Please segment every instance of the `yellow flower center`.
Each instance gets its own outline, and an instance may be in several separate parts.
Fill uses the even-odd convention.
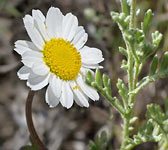
[[[57,76],[61,79],[66,80],[74,80],[77,76],[80,71],[81,65],[81,57],[80,52],[77,52],[77,49],[74,47],[75,46],[68,41],[67,41],[61,38],[55,39],[57,38],[53,38],[49,41],[46,41],[46,42],[42,51],[43,55],[43,59],[46,64],[50,69],[50,72],[54,73]]]

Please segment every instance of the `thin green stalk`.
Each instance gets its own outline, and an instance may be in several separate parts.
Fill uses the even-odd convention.
[[[136,89],[136,84],[138,79],[139,71],[139,64],[136,60],[134,67],[134,71],[133,82],[133,90]],[[131,95],[130,101],[129,102],[132,108],[134,105],[135,95]],[[132,91],[132,90],[131,89],[131,91]]]
[[[130,132],[129,130],[130,122],[130,118],[131,116],[129,111],[128,114],[125,116],[124,117],[123,133],[123,140],[121,146],[121,150],[126,150],[126,148],[125,148],[127,144]]]
[[[126,13],[124,14],[129,14],[129,7],[127,3],[127,0],[120,0],[121,4],[122,12]]]
[[[132,103],[128,103],[131,105],[130,110],[129,109],[126,115],[125,114],[123,129],[123,139],[121,147],[121,150],[126,150],[126,148],[125,148],[127,144],[129,136],[130,136],[130,131],[129,131],[131,115],[132,115],[133,105],[134,100],[135,96],[131,94],[130,96],[129,94],[129,102],[130,102]],[[129,88],[129,92],[133,90],[134,90],[134,88],[136,84],[137,78],[136,80],[137,76],[137,73],[135,73],[136,75],[134,76],[134,60],[131,50],[133,48],[129,46],[127,50],[128,52],[128,78]],[[131,2],[130,19],[130,26],[129,24],[130,29],[134,28],[135,24],[135,8],[136,0],[132,0]],[[136,68],[135,70],[138,70],[139,67],[137,66],[135,66]],[[137,71],[135,71],[135,72],[139,72]]]
[[[135,10],[136,0],[131,0],[131,4],[130,17],[130,28],[134,28],[135,24]]]
[[[116,109],[117,111],[118,109],[118,113],[119,111],[122,116],[123,116],[125,112],[121,104],[119,104],[119,100],[115,97],[113,99],[110,95],[106,94],[105,96],[109,101]]]
[[[133,86],[134,90],[136,88],[136,84],[138,79],[139,72],[139,68],[140,64],[136,61],[134,68],[135,68],[134,77]]]
[[[125,112],[124,109],[117,98],[116,97],[112,98],[114,97],[110,97],[112,96],[108,94],[107,93],[104,89],[100,87],[95,83],[95,84],[91,86],[95,87],[108,101],[109,101],[119,113],[123,116]]]
[[[132,91],[133,89],[133,75],[134,69],[133,71],[134,67],[133,65],[135,64],[133,64],[134,62],[133,56],[130,49],[128,51],[128,79],[129,87],[129,91]]]

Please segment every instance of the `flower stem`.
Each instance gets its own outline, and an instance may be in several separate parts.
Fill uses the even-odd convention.
[[[32,118],[32,106],[33,98],[35,94],[35,92],[30,90],[27,98],[25,112],[26,110],[26,118],[28,129],[30,133],[30,137],[32,141],[39,149],[40,150],[47,150],[47,149],[43,143],[41,141],[37,133],[36,134],[36,130],[35,130]]]

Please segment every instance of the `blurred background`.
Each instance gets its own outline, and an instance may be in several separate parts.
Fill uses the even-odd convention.
[[[25,81],[20,81],[17,76],[17,71],[22,65],[20,62],[20,56],[13,51],[14,47],[14,42],[17,40],[24,39],[29,40],[22,19],[25,14],[31,14],[31,9],[39,9],[45,14],[50,6],[59,7],[64,14],[71,12],[78,17],[79,23],[82,27],[83,25],[89,35],[87,46],[96,47],[102,50],[105,60],[102,65],[104,66],[103,72],[107,73],[112,78],[112,92],[114,96],[118,96],[116,85],[117,79],[119,77],[123,79],[127,84],[127,74],[120,68],[121,62],[124,57],[119,53],[118,49],[119,45],[124,47],[122,37],[117,25],[110,17],[110,11],[120,11],[120,0],[0,0],[0,150],[18,150],[24,145],[29,145],[29,134],[27,128],[25,117],[25,104],[29,89],[26,85]],[[92,140],[103,131],[107,132],[108,141],[106,147],[107,150],[118,150],[121,140],[121,119],[119,115],[102,96],[98,102],[90,102],[90,106],[88,109],[79,107],[75,104],[71,109],[67,110],[60,105],[56,108],[50,109],[44,100],[45,89],[44,89],[36,93],[33,104],[33,116],[35,126],[39,135],[46,145],[51,150],[88,150],[89,141]],[[137,0],[137,8],[141,9],[140,15],[138,18],[138,27],[143,19],[144,14],[147,9],[151,8],[155,15],[151,23],[152,25],[149,31],[149,40],[151,39],[150,34],[155,30],[159,30],[164,36],[158,52],[159,58],[163,52],[168,50],[168,0]],[[140,118],[136,123],[135,131],[142,125],[146,109],[146,105],[150,103],[157,103],[164,107],[163,104],[165,99],[168,98],[168,79],[162,79],[153,84],[153,83],[143,89],[136,99],[135,114]],[[135,150],[152,150],[156,149],[156,143],[146,143],[135,148]],[[143,65],[145,66],[139,78],[141,78],[148,74],[149,66],[151,58]]]

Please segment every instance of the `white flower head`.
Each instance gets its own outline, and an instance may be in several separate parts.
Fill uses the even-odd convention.
[[[78,26],[78,22],[77,17],[70,13],[69,13],[64,16],[58,8],[51,7],[48,11],[46,18],[40,10],[32,10],[32,16],[26,15],[23,19],[25,27],[30,38],[31,42],[23,40],[19,40],[15,42],[15,51],[21,55],[24,66],[18,71],[18,75],[21,80],[27,80],[27,85],[33,90],[39,90],[43,88],[48,85],[46,92],[45,98],[50,107],[54,107],[61,103],[64,107],[69,108],[73,105],[73,100],[79,105],[83,107],[89,107],[88,97],[94,101],[99,99],[99,96],[95,89],[87,85],[84,81],[84,77],[87,71],[91,69],[95,69],[99,67],[98,63],[102,62],[104,59],[100,50],[96,48],[91,48],[83,45],[87,42],[88,35],[82,26]]]

